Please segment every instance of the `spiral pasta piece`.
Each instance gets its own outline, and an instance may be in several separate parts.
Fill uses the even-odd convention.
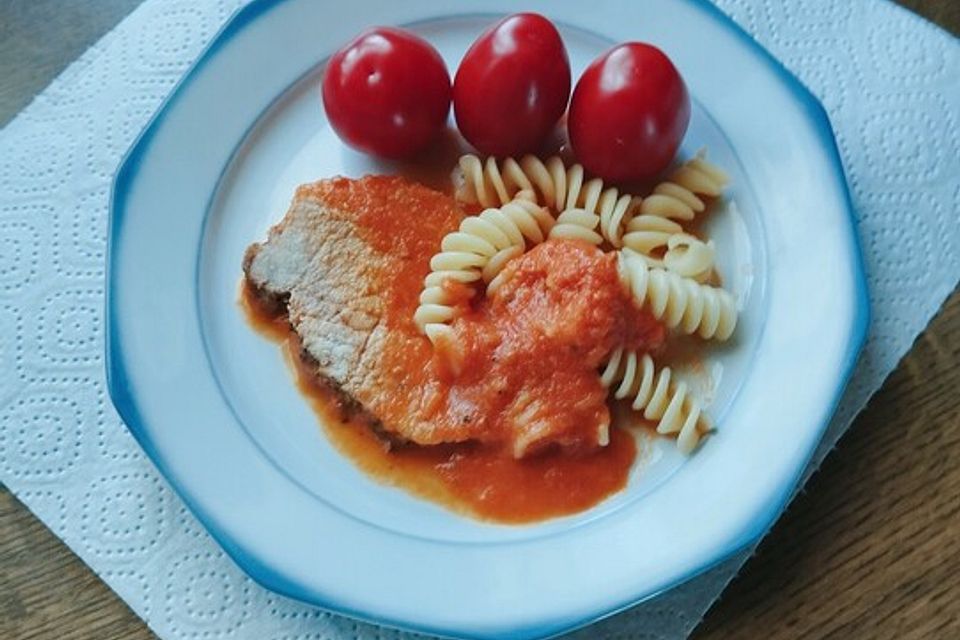
[[[623,237],[625,247],[643,255],[647,260],[648,265],[667,269],[681,276],[695,279],[701,281],[707,278],[712,271],[715,263],[715,246],[712,240],[705,242],[701,239],[683,231],[682,226],[671,220],[650,215],[639,215],[631,220]],[[664,250],[661,258],[654,257],[662,247]]]
[[[457,194],[458,199],[488,207],[500,206],[516,199],[529,199],[561,213],[549,237],[583,240],[595,245],[606,243],[615,248],[626,246],[651,258],[652,264],[674,271],[683,276],[704,279],[715,265],[713,245],[684,232],[677,220],[690,220],[706,206],[698,195],[719,196],[727,180],[723,172],[706,161],[701,154],[678,168],[645,199],[620,192],[617,188],[606,186],[600,178],[585,180],[584,168],[579,164],[566,167],[561,159],[555,156],[544,161],[529,154],[518,161],[510,157],[500,162],[491,157],[483,161],[473,155],[464,155],[459,159],[460,179]],[[652,258],[662,250],[663,258]]]
[[[495,206],[526,195],[535,201],[562,213],[577,212],[558,222],[558,228],[552,237],[579,238],[599,245],[605,240],[615,247],[622,246],[623,228],[640,205],[641,199],[621,192],[614,187],[605,187],[602,179],[596,178],[585,181],[584,168],[579,163],[566,168],[561,158],[554,156],[545,161],[528,154],[518,161],[510,157],[499,163],[492,157],[484,161],[473,155],[464,155],[459,161],[461,179],[457,191],[457,199],[486,206]],[[588,231],[580,231],[568,225],[580,225]]]
[[[641,411],[644,418],[656,423],[657,432],[663,434],[676,434],[678,449],[685,454],[689,454],[695,449],[703,436],[711,430],[711,425],[700,404],[690,392],[685,382],[675,380],[669,366],[658,371],[649,353],[641,355],[634,351],[627,351],[621,347],[612,353],[601,374],[601,383],[612,392],[616,399],[631,399],[631,408],[635,411]]]
[[[693,278],[699,281],[705,278],[712,272],[716,256],[715,243],[711,240],[705,242],[694,236],[684,233],[676,233],[668,238],[665,252],[662,261],[664,268],[683,277]]]
[[[594,178],[583,183],[583,169],[581,165],[575,165],[568,170],[567,188],[564,208],[561,215],[568,212],[577,212],[582,220],[592,222],[591,229],[599,227],[599,237],[615,248],[623,247],[623,237],[625,228],[641,205],[641,198],[620,192],[616,187],[606,186],[600,178]],[[594,216],[595,220],[584,216]]]
[[[683,232],[682,226],[677,221],[690,221],[707,207],[702,197],[718,197],[730,179],[718,168],[705,160],[703,151],[672,172],[666,181],[656,185],[652,194],[643,199],[638,208],[638,214],[628,220],[621,245],[648,256],[663,248],[663,259],[654,263],[682,276],[699,279],[707,277],[714,266],[715,253],[713,244]]]
[[[674,220],[690,221],[707,206],[699,196],[717,197],[729,180],[721,170],[708,162],[700,154],[679,167],[646,198],[621,193],[614,187],[605,187],[602,180],[595,178],[583,183],[583,168],[576,164],[569,171],[573,176],[568,175],[565,210],[578,210],[598,216],[600,221],[589,228],[598,227],[603,239],[615,248],[627,246],[648,255],[661,247],[667,247],[672,236],[682,233],[682,226]],[[705,258],[712,255],[703,241],[685,233],[682,244],[696,254],[702,270],[712,268],[713,261],[708,265],[703,264]],[[695,262],[691,260],[679,261],[676,256],[670,262],[690,269]],[[690,277],[704,273],[689,271],[680,274]]]
[[[545,240],[554,224],[554,220],[546,209],[534,203],[528,195],[509,202],[501,207],[486,209],[478,215],[465,218],[456,231],[447,234],[441,242],[441,250],[430,259],[431,272],[425,278],[414,320],[419,329],[434,342],[442,336],[450,334],[447,325],[457,316],[457,304],[463,300],[462,289],[455,291],[448,283],[460,283],[468,285],[482,281],[487,284],[487,294],[493,293],[501,284],[499,276],[508,262],[523,253],[528,243],[539,244]],[[475,289],[469,287],[466,291],[467,300],[475,294]]]
[[[670,174],[666,180],[655,187],[652,194],[645,198],[640,207],[640,214],[687,221],[694,219],[697,213],[703,212],[707,206],[702,197],[719,197],[730,179],[723,171],[705,159],[705,152],[701,151],[692,159],[682,164]]]
[[[508,157],[499,164],[494,156],[482,161],[475,155],[468,154],[461,157],[458,162],[459,172],[455,194],[457,199],[464,202],[479,204],[484,207],[496,207],[509,203],[521,194],[556,211],[563,210],[566,200],[568,177],[573,178],[575,184],[582,182],[583,168],[568,170],[561,159],[555,156],[544,161],[532,155],[526,155],[518,161]]]
[[[696,334],[705,339],[727,340],[735,329],[738,315],[735,301],[729,292],[681,276],[665,269],[649,266],[644,256],[626,248],[618,253],[618,268],[622,279],[628,287],[636,303],[649,309],[653,315],[667,326],[687,334]]]
[[[637,250],[649,267],[664,269],[686,278],[691,278],[702,283],[712,274],[716,251],[713,240],[705,242],[689,234],[681,232],[665,234],[656,226],[642,233],[650,239],[642,240],[632,236],[631,241],[635,246],[643,247],[645,243],[665,244],[666,250],[661,257],[655,257],[649,252],[643,253]]]
[[[555,239],[575,239],[582,240],[594,245],[599,245],[603,243],[603,236],[596,230],[601,222],[600,217],[582,209],[567,209],[558,216],[556,224],[551,231],[549,237]]]

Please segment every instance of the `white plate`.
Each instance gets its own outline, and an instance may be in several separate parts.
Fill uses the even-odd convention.
[[[866,287],[843,174],[825,113],[800,83],[710,4],[693,0],[634,4],[595,1],[586,12],[576,3],[528,2],[560,24],[576,78],[590,60],[616,40],[646,40],[663,48],[677,64],[695,100],[693,120],[682,151],[686,156],[702,146],[734,177],[727,208],[712,217],[710,232],[720,247],[720,268],[743,308],[736,341],[714,352],[719,381],[712,411],[720,431],[689,461],[661,441],[645,464],[636,466],[626,490],[586,513],[525,527],[482,524],[372,481],[334,450],[294,385],[276,346],[250,330],[236,303],[242,252],[282,216],[296,185],[325,176],[390,170],[342,147],[325,121],[316,91],[324,58],[346,39],[371,23],[408,25],[436,45],[452,70],[477,34],[508,6],[474,0],[449,8],[439,1],[318,3],[307,0],[255,0],[232,19],[184,78],[130,151],[116,178],[111,216],[108,303],[108,374],[112,398],[128,426],[186,503],[241,567],[266,587],[325,608],[388,625],[459,637],[540,638],[589,623],[689,578],[758,538],[779,514],[829,420],[863,340],[867,319]]]

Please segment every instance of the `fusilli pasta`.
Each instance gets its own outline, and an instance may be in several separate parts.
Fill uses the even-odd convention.
[[[681,225],[672,220],[647,214],[641,214],[631,219],[627,225],[623,238],[623,245],[643,255],[650,266],[664,268],[684,277],[694,278],[699,281],[707,279],[712,272],[715,261],[715,250],[712,241],[706,242],[684,231]],[[655,257],[662,248],[662,257]]]
[[[684,231],[678,220],[691,221],[696,214],[705,210],[706,205],[699,196],[715,197],[720,195],[728,180],[727,176],[718,168],[706,161],[702,153],[674,170],[666,181],[656,186],[652,194],[643,199],[635,198],[623,216],[610,215],[609,220],[603,220],[603,207],[599,210],[604,238],[614,247],[628,247],[648,257],[654,256],[659,249],[664,248],[663,260],[652,259],[652,264],[663,267],[680,275],[700,279],[705,278],[713,268],[714,260],[713,246]]]
[[[623,245],[623,230],[641,204],[641,198],[620,192],[617,188],[611,186],[605,188],[602,180],[596,177],[583,184],[583,168],[579,165],[574,165],[569,172],[576,172],[576,181],[568,180],[568,190],[564,211],[577,211],[596,216],[602,238],[616,249]],[[574,190],[573,185],[578,186]]]
[[[615,187],[604,188],[604,182],[599,177],[585,181],[584,168],[579,164],[566,167],[561,159],[555,156],[543,161],[530,154],[519,160],[508,158],[498,164],[495,158],[489,158],[484,162],[474,155],[464,155],[459,162],[461,179],[457,194],[458,199],[487,206],[495,206],[512,200],[522,192],[531,194],[536,201],[559,212],[573,210],[596,216],[596,223],[585,217],[578,222],[587,223],[589,229],[600,227],[600,234],[589,234],[581,239],[598,238],[594,244],[599,244],[605,239],[615,247],[621,246],[624,226],[642,202],[640,198],[619,192]],[[575,230],[567,230],[570,234],[564,235],[564,229],[559,229],[557,237],[571,237]]]
[[[666,268],[686,277],[703,278],[710,274],[714,261],[713,247],[686,232],[676,220],[690,220],[706,207],[698,195],[718,196],[727,180],[725,175],[700,155],[680,167],[646,199],[622,193],[614,187],[605,187],[601,178],[586,180],[583,167],[577,163],[567,168],[560,158],[555,156],[543,161],[530,154],[518,161],[510,157],[499,163],[492,157],[483,162],[473,154],[460,157],[459,165],[461,177],[457,192],[458,199],[488,207],[504,204],[516,198],[527,197],[558,212],[557,225],[552,229],[550,237],[583,240],[599,246],[605,242],[615,248],[627,246],[651,258],[652,264]],[[664,259],[651,257],[664,248]]]
[[[618,348],[611,355],[601,375],[601,383],[607,388],[613,388],[613,396],[618,399],[631,399],[631,406],[634,411],[642,411],[645,419],[656,422],[658,434],[676,434],[678,448],[682,453],[689,454],[695,449],[703,435],[712,429],[699,403],[690,393],[685,382],[675,380],[669,367],[657,370],[650,355]]]
[[[507,158],[499,166],[495,157],[490,157],[484,162],[474,155],[468,153],[459,159],[460,176],[457,181],[456,196],[458,200],[487,207],[501,206],[513,200],[522,192],[531,196],[533,200],[556,211],[562,210],[566,202],[568,175],[577,185],[582,182],[583,168],[568,170],[561,159],[555,156],[543,161],[532,155],[526,155],[519,161],[513,158]]]
[[[676,328],[686,334],[696,334],[705,339],[727,340],[734,331],[737,321],[736,303],[731,295],[725,290],[697,282],[661,268],[648,266],[646,258],[628,248],[620,250],[618,257],[618,267],[621,277],[638,305],[647,306],[654,316],[670,328]]]
[[[715,243],[711,240],[705,242],[691,235],[684,233],[675,233],[668,238],[665,252],[661,262],[666,269],[679,275],[700,280],[709,276],[712,271],[715,260]]]
[[[487,293],[492,294],[502,283],[498,276],[509,261],[523,253],[527,244],[539,244],[545,240],[555,222],[547,210],[533,202],[529,194],[519,193],[519,197],[498,208],[488,208],[478,215],[465,218],[457,231],[449,233],[441,241],[441,251],[432,257],[430,263],[431,272],[427,275],[414,318],[416,324],[432,341],[448,331],[444,328],[456,315],[456,300],[451,297],[450,289],[443,285],[447,281],[469,284],[482,280],[487,286]]]
[[[557,219],[557,224],[552,228],[549,237],[556,239],[576,239],[585,241],[598,246],[603,243],[603,236],[596,230],[601,222],[600,216],[581,209],[568,209],[561,212]]]
[[[666,180],[655,187],[652,194],[645,198],[640,208],[640,215],[649,215],[678,220],[692,220],[696,214],[704,211],[706,206],[701,196],[719,197],[730,178],[720,169],[705,159],[705,154],[702,150],[692,159],[686,162],[673,171]]]

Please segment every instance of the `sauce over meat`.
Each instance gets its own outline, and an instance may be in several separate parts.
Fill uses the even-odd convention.
[[[402,422],[417,414],[420,431],[414,439],[422,445],[386,444],[356,415],[345,415],[333,393],[317,383],[316,378],[296,357],[299,385],[312,402],[336,447],[372,476],[481,519],[514,523],[534,521],[583,511],[624,487],[636,452],[635,440],[628,432],[610,427],[610,409],[596,369],[616,345],[657,349],[665,338],[664,328],[647,313],[635,308],[618,280],[615,257],[578,241],[547,241],[511,262],[503,285],[490,298],[456,283],[450,285],[463,294],[464,315],[453,322],[454,338],[434,348],[412,322],[429,263],[443,236],[461,221],[391,197],[389,181],[370,184],[386,192],[357,199],[349,189],[324,194],[326,205],[350,212],[363,239],[387,258],[378,287],[385,304],[383,321],[390,330],[383,362],[388,382],[369,410],[386,424]],[[257,311],[255,295],[243,296],[255,326],[276,337],[277,322]],[[296,334],[287,330],[289,352],[300,353]]]
[[[578,241],[552,240],[535,247],[506,267],[504,282],[490,298],[482,297],[476,306],[454,322],[454,339],[437,344],[435,360],[441,379],[449,385],[449,392],[433,419],[449,422],[451,431],[460,423],[479,439],[508,443],[517,458],[536,451],[543,446],[557,445],[568,450],[588,451],[606,443],[610,417],[606,402],[607,390],[601,385],[597,371],[606,356],[618,345],[654,347],[664,340],[663,328],[647,314],[636,310],[619,282],[615,255]]]
[[[243,287],[242,304],[252,326],[265,336],[281,344],[301,392],[310,403],[334,446],[366,473],[379,481],[402,488],[415,495],[479,519],[514,524],[533,522],[583,511],[623,488],[636,455],[636,444],[632,435],[624,429],[612,428],[608,445],[590,453],[575,455],[554,449],[517,460],[499,447],[474,443],[427,445],[391,445],[376,434],[363,414],[345,406],[335,392],[320,382],[300,356],[300,342],[283,315],[275,315],[261,306],[251,289]]]

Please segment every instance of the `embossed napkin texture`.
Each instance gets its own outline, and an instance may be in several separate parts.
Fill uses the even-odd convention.
[[[149,0],[75,62],[0,134],[0,479],[132,607],[161,638],[280,638],[302,640],[406,639],[414,636],[354,622],[266,592],[238,570],[181,504],[130,436],[112,408],[105,387],[103,360],[104,259],[109,182],[123,153],[194,58],[240,3],[235,0]],[[879,0],[719,0],[719,5],[805,82],[826,105],[835,130],[856,209],[871,288],[873,323],[865,352],[809,475],[956,285],[960,268],[960,128],[960,46],[954,38],[906,11]],[[574,635],[578,638],[678,638],[687,635],[749,555],[749,550],[666,594]]]

